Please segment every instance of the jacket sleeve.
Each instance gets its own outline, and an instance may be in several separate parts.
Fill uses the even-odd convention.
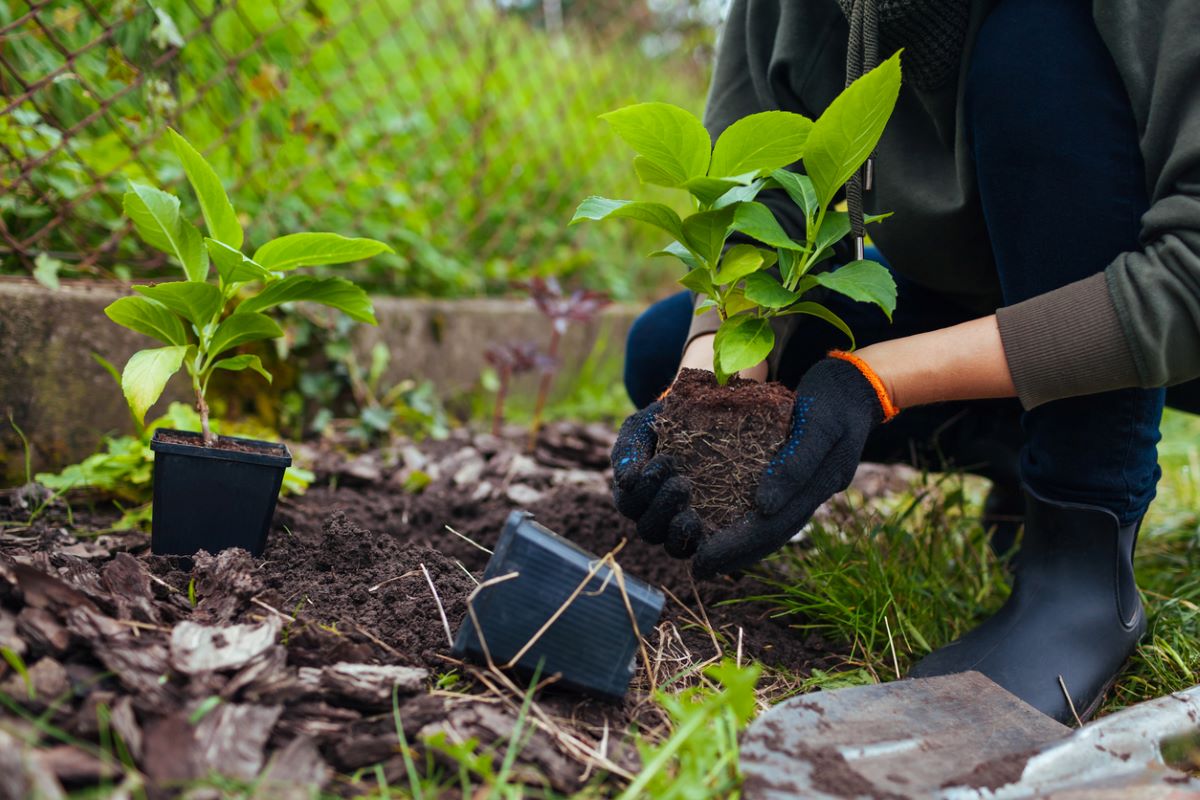
[[[1101,274],[999,311],[998,319],[1007,357],[1020,398],[1027,409],[1054,399],[1136,386],[1146,388],[1169,386],[1200,377],[1200,34],[1200,4],[1192,0],[1098,0],[1093,4],[1097,25],[1115,61],[1130,98],[1138,127],[1151,204],[1141,221],[1141,249],[1119,254]],[[1066,326],[1056,321],[1087,318],[1086,324]]]
[[[836,5],[784,0],[734,0],[721,35],[714,73],[705,106],[704,123],[713,141],[732,123],[746,116],[766,110],[784,110],[814,116],[800,101],[799,90],[816,62],[820,48],[814,43],[832,36],[839,18]],[[762,192],[758,199],[770,208],[790,237],[802,240],[805,233],[803,213],[781,190]],[[796,323],[796,316],[773,318],[772,323],[776,336],[776,344],[769,362],[773,376],[780,355]],[[694,317],[687,336],[688,343],[698,336],[715,332],[720,324],[719,316],[711,309]],[[735,234],[729,242],[751,241]]]

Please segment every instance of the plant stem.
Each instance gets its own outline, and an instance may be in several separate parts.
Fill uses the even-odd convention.
[[[499,385],[497,393],[493,416],[492,429],[492,435],[499,437],[503,418],[503,408],[508,388],[509,381],[511,374],[511,367],[505,366],[501,368],[499,379]]]
[[[542,416],[554,376],[553,368],[547,368],[542,377],[539,388],[533,419],[531,423],[528,446],[528,451],[532,452],[535,448],[538,434],[542,425]],[[557,359],[561,334],[555,327],[552,331],[548,351],[548,356],[552,361]]]
[[[202,433],[204,445],[209,447],[214,446],[216,442],[216,438],[212,433],[210,428],[209,411],[205,398],[205,393],[201,385],[198,373],[193,372],[193,387],[196,397],[196,409],[200,416]]]

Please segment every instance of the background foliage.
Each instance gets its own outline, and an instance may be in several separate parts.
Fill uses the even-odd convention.
[[[162,138],[168,124],[183,132],[229,181],[240,213],[261,238],[299,229],[337,230],[386,240],[398,251],[351,276],[375,292],[453,296],[503,291],[512,280],[539,273],[573,277],[625,299],[673,276],[629,256],[652,248],[652,234],[638,231],[567,231],[565,225],[578,198],[599,187],[617,197],[637,189],[624,154],[595,116],[634,100],[659,99],[700,111],[722,0],[595,0],[584,2],[509,0],[232,0],[86,0],[39,2],[0,1],[0,271],[34,273],[46,281],[77,274],[155,277],[166,265],[129,233],[119,202],[130,179],[171,187],[183,178]]]

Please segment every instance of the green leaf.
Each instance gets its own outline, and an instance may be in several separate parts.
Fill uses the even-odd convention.
[[[690,269],[694,269],[701,266],[699,262],[693,254],[681,243],[677,241],[669,244],[663,249],[650,254],[651,257],[676,257],[686,265]]]
[[[50,290],[57,291],[60,287],[58,274],[63,266],[63,262],[50,256],[44,252],[38,254],[34,261],[35,266],[32,275],[37,282]]]
[[[890,320],[895,308],[897,296],[897,288],[893,277],[888,269],[880,263],[869,260],[857,260],[830,272],[817,273],[812,276],[820,285],[858,301],[873,303],[881,308]]]
[[[212,238],[236,249],[242,247],[244,233],[226,193],[215,171],[192,145],[174,129],[168,128],[174,148],[199,202],[205,223]]]
[[[711,298],[716,295],[716,290],[712,283],[710,272],[707,268],[700,267],[690,271],[677,281],[683,286],[696,293],[705,295]]]
[[[246,282],[256,280],[269,280],[273,278],[273,274],[268,270],[243,254],[240,250],[210,238],[205,238],[204,242],[212,260],[216,265],[221,280],[226,284]]]
[[[813,124],[811,120],[798,114],[776,110],[752,114],[731,124],[718,138],[713,151],[709,174],[717,177],[769,171],[786,166],[800,159]]]
[[[223,304],[223,298],[220,290],[212,284],[199,282],[183,281],[162,283],[148,286],[132,286],[134,291],[157,302],[191,322],[199,328],[209,324],[220,311]]]
[[[814,263],[821,260],[829,249],[852,231],[848,212],[838,211],[828,211],[822,221],[821,226],[814,238]],[[864,224],[870,224],[890,216],[890,213],[882,215],[864,214]]]
[[[724,302],[726,315],[731,317],[745,311],[755,310],[758,305],[748,298],[741,288],[735,288],[726,295]]]
[[[131,190],[124,195],[124,210],[133,222],[139,235],[146,243],[175,258],[184,269],[187,279],[193,281],[203,281],[208,277],[208,255],[203,247],[199,231],[189,222],[180,215],[178,198],[166,192],[142,184],[130,183]]]
[[[232,371],[238,371],[250,369],[262,375],[269,383],[273,381],[272,375],[263,367],[259,356],[250,354],[244,354],[218,360],[212,365],[212,369],[222,369]]]
[[[802,209],[806,217],[810,219],[815,218],[819,210],[819,202],[811,179],[806,175],[796,173],[786,170],[781,169],[772,171],[771,176],[788,195],[796,205]]]
[[[613,200],[597,196],[593,196],[586,199],[579,205],[569,225],[585,220],[601,220],[611,218],[624,218],[637,220],[658,227],[677,239],[682,239],[682,223],[679,216],[672,208],[660,203],[639,201]]]
[[[679,186],[691,178],[706,175],[711,153],[711,140],[706,130],[696,117],[683,109],[666,103],[644,103],[629,106],[601,115],[614,129],[617,134],[642,157],[635,160],[635,168],[643,181],[671,187]]]
[[[723,321],[716,334],[714,341],[714,349],[720,362],[722,371],[730,375],[759,364],[769,355],[774,344],[774,333],[767,319],[747,316],[736,316]]]
[[[384,252],[394,252],[387,244],[368,238],[349,238],[333,233],[308,232],[282,236],[266,243],[256,251],[253,260],[267,269],[274,271],[290,270],[302,266],[324,265],[346,263],[369,258]]]
[[[122,376],[122,390],[133,413],[139,424],[144,423],[146,412],[159,399],[167,382],[180,368],[188,346],[178,345],[141,351],[134,354],[126,364]]]
[[[734,186],[718,198],[713,204],[713,208],[722,208],[740,203],[754,200],[763,189],[771,188],[769,179],[759,179],[743,186]]]
[[[823,319],[836,327],[850,339],[850,348],[854,349],[856,345],[853,333],[849,326],[836,314],[821,304],[809,301],[803,301],[789,307],[780,313],[780,316],[799,314],[810,315]]]
[[[748,174],[727,178],[718,178],[703,176],[691,178],[681,186],[686,189],[701,203],[707,206],[712,204],[731,190],[738,188],[746,188],[754,182],[755,173],[746,173]]]
[[[316,302],[342,311],[355,320],[373,325],[377,324],[370,298],[360,287],[342,278],[337,277],[320,279],[305,275],[294,275],[270,284],[260,292],[242,302],[235,311],[235,316],[259,312],[284,303],[302,301]]]
[[[728,249],[722,258],[720,267],[715,277],[715,284],[724,285],[735,283],[742,278],[762,268],[765,262],[763,251],[752,245],[744,244],[738,244]]]
[[[804,249],[802,245],[792,240],[780,225],[768,207],[758,202],[746,202],[736,206],[736,211],[732,225],[734,229],[770,246],[783,249],[798,250]]]
[[[897,100],[901,82],[900,60],[898,53],[855,81],[833,100],[813,126],[805,146],[804,167],[812,181],[819,203],[824,207],[828,206],[838,191],[875,149]]]
[[[208,350],[210,358],[223,352],[228,349],[248,342],[281,336],[283,332],[276,322],[261,313],[236,313],[223,320],[213,334]]]
[[[787,306],[799,299],[800,293],[790,291],[783,287],[775,277],[765,272],[757,272],[746,277],[745,290],[746,297],[758,305],[770,309],[779,309]]]
[[[126,296],[118,299],[105,308],[105,314],[116,323],[170,345],[187,345],[188,336],[185,328],[179,317],[159,304],[138,296]]]
[[[696,213],[683,220],[683,241],[696,255],[706,263],[711,264],[719,257],[729,232],[730,225],[734,217],[733,208],[727,208]]]

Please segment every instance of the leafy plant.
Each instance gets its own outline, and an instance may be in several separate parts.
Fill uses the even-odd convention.
[[[529,293],[534,306],[551,322],[551,333],[546,355],[551,362],[557,363],[561,341],[571,322],[589,322],[612,301],[604,293],[588,290],[576,290],[567,294],[556,278],[535,277],[521,286]],[[542,422],[542,418],[556,369],[544,369],[539,388],[530,433],[530,449],[534,446]]]
[[[533,342],[501,342],[489,346],[484,353],[484,360],[496,370],[498,378],[491,433],[499,437],[504,416],[504,406],[509,390],[512,377],[536,370],[542,372],[543,380],[558,368],[558,361],[541,352]]]
[[[722,320],[714,341],[714,369],[719,381],[762,361],[775,345],[770,318],[803,313],[825,320],[845,333],[854,347],[853,333],[844,321],[824,305],[802,297],[817,285],[859,301],[877,304],[890,318],[896,303],[896,286],[886,267],[872,260],[856,260],[830,272],[813,269],[833,255],[833,247],[851,231],[849,214],[830,209],[843,185],[857,172],[875,148],[894,107],[902,80],[898,53],[845,89],[815,122],[794,112],[768,111],[751,115],[731,124],[713,144],[701,122],[683,109],[664,103],[645,103],[622,108],[602,116],[638,154],[632,165],[643,183],[686,190],[696,211],[684,218],[663,203],[589,197],[580,204],[571,222],[616,218],[640,221],[665,231],[674,241],[653,255],[679,258],[690,270],[679,282],[705,298],[696,311],[714,309]],[[803,213],[806,228],[801,241],[785,230],[769,207],[756,199],[761,191],[782,190]],[[801,160],[807,175],[784,169]],[[726,247],[729,239],[736,232],[743,240]],[[884,217],[869,216],[868,223]]]
[[[673,694],[659,690],[657,697],[670,716],[674,730],[670,737],[660,744],[650,745],[638,740],[642,767],[637,777],[620,796],[619,800],[650,797],[666,800],[689,798],[730,797],[740,785],[740,773],[738,769],[738,734],[754,715],[756,704],[754,690],[761,671],[759,664],[740,667],[731,659],[726,659],[705,669],[705,675],[719,683],[722,691],[714,691],[702,685]]]
[[[299,267],[348,263],[391,251],[387,245],[371,239],[351,239],[332,233],[295,233],[262,244],[250,259],[242,251],[244,236],[243,228],[214,170],[183,137],[171,130],[174,148],[197,198],[210,237],[204,237],[182,213],[178,197],[156,188],[132,182],[123,205],[143,241],[169,255],[183,270],[186,280],[131,287],[138,295],[120,298],[104,310],[114,322],[163,342],[164,346],[136,352],[126,364],[122,376],[122,389],[134,415],[139,422],[161,394],[171,376],[183,368],[190,375],[205,444],[214,444],[206,398],[209,380],[216,370],[254,370],[271,381],[258,356],[250,354],[221,356],[240,345],[283,335],[280,326],[263,312],[287,302],[312,301],[338,309],[357,321],[376,324],[371,303],[364,290],[344,279],[285,274]],[[217,284],[209,283],[210,261],[216,266]]]

